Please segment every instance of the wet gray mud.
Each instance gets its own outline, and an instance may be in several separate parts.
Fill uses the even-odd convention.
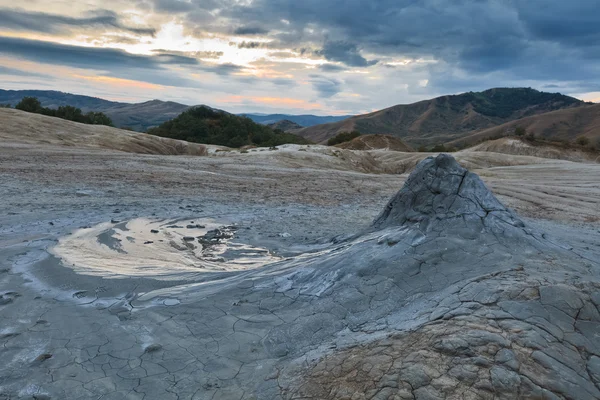
[[[499,202],[476,175],[459,166],[451,156],[442,155],[422,161],[395,195],[370,224],[359,221],[344,225],[314,223],[312,231],[269,210],[270,219],[251,219],[260,211],[242,207],[217,216],[208,206],[173,211],[119,212],[108,219],[106,213],[69,212],[50,226],[34,231],[15,216],[9,228],[14,239],[0,250],[0,314],[3,320],[0,329],[0,398],[119,399],[600,399],[600,292],[598,231],[539,224],[523,219]],[[312,215],[300,205],[295,216]]]

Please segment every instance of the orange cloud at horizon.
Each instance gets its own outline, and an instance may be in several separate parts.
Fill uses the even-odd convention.
[[[600,103],[600,92],[589,92],[577,97],[579,97],[581,100],[590,102],[599,103]]]
[[[73,74],[72,77],[100,83],[107,84],[112,86],[125,87],[130,87],[144,89],[161,89],[165,88],[161,85],[140,81],[118,78],[105,76],[93,76]]]

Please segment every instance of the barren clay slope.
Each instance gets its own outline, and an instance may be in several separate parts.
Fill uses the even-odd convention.
[[[558,143],[536,141],[532,141],[515,137],[506,137],[498,139],[486,141],[467,149],[466,152],[490,152],[511,155],[531,156],[543,158],[558,159],[579,162],[600,162],[600,152],[589,148],[578,146],[565,146]]]
[[[514,134],[516,128],[519,127],[526,129],[527,134],[532,134],[540,138],[555,140],[572,141],[580,136],[585,136],[593,143],[597,142],[600,138],[600,104],[593,104],[574,108],[565,109],[527,117],[473,133],[467,136],[451,141],[449,145],[468,146],[475,144],[483,140],[495,139],[500,137]]]
[[[362,135],[347,142],[339,143],[336,147],[349,150],[375,150],[379,149],[396,151],[409,152],[414,151],[411,147],[407,145],[399,139],[390,135],[381,135],[376,134],[372,135]]]
[[[109,149],[133,153],[176,155],[184,154],[191,155],[205,155],[207,151],[205,145],[170,139],[98,125],[88,125],[13,109],[0,109],[0,138],[4,143],[25,144],[43,144],[84,148],[96,148]]]
[[[529,115],[533,115],[564,108],[577,107],[585,104],[577,99],[556,93],[546,93],[524,88],[498,88],[475,93],[471,92],[458,95],[444,96],[412,104],[395,106],[368,114],[356,116],[339,122],[309,127],[294,132],[316,142],[321,143],[341,132],[357,130],[364,134],[388,134],[398,137],[413,147],[442,143],[465,136],[475,131],[491,127]]]

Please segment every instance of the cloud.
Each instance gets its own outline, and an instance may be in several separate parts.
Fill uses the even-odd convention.
[[[327,41],[318,53],[323,55],[327,60],[341,62],[349,66],[356,67],[367,67],[375,64],[379,61],[375,60],[369,61],[362,56],[360,54],[356,45],[345,41]]]
[[[244,68],[241,66],[229,63],[225,63],[227,64],[219,64],[208,66],[203,66],[202,69],[209,72],[213,72],[219,75],[229,75],[240,71]]]
[[[311,82],[314,88],[319,94],[323,98],[329,98],[335,95],[341,91],[342,82],[336,79],[329,78],[324,76],[316,75],[311,75]]]
[[[13,68],[0,65],[0,75],[26,76],[31,77],[39,77],[46,78],[50,76],[44,74]]]
[[[183,13],[191,11],[195,8],[194,4],[190,2],[183,0],[154,0],[153,3],[155,11],[159,12],[163,12],[171,14],[174,13]]]
[[[240,49],[247,49],[264,48],[268,48],[269,44],[265,42],[251,41],[243,41],[238,43],[232,42],[230,42],[230,45],[235,45]]]
[[[43,63],[65,65],[77,68],[87,68],[100,69],[117,67],[122,68],[128,67],[146,69],[158,68],[161,62],[172,64],[179,62],[191,63],[195,60],[181,56],[167,55],[148,56],[131,54],[122,50],[107,48],[86,47],[58,44],[53,42],[7,37],[0,37],[0,54],[7,54]]]
[[[217,59],[225,54],[221,51],[201,51],[191,52],[175,51],[163,49],[155,49],[151,51],[156,55],[164,57],[172,57],[172,61],[178,61],[182,64],[198,64],[198,59]]]
[[[66,45],[50,42],[25,39],[4,37],[0,37],[0,54],[16,57],[44,64],[50,64],[66,66],[81,69],[88,69],[96,71],[104,71],[105,75],[117,78],[142,81],[155,84],[184,87],[198,87],[199,83],[187,75],[183,75],[170,70],[169,66],[193,67],[190,73],[197,69],[222,76],[239,71],[242,67],[232,64],[203,64],[195,58],[175,53],[159,53],[151,56],[131,54],[119,49],[86,47]]]
[[[319,66],[319,69],[324,72],[340,72],[345,70],[348,69],[344,67],[339,65],[333,64],[324,64]]]
[[[227,86],[224,92],[271,98],[281,97],[279,91],[295,83],[294,93],[307,101],[317,95],[325,107],[351,109],[378,108],[440,95],[499,86],[527,86],[560,90],[565,93],[587,93],[600,84],[600,15],[593,0],[545,0],[543,6],[532,0],[459,0],[450,2],[437,0],[129,0],[115,2],[87,0],[67,9],[37,1],[20,3],[23,9],[0,9],[0,26],[5,30],[40,33],[47,38],[58,35],[72,39],[83,32],[90,44],[98,43],[132,49],[138,36],[154,34],[152,27],[181,24],[186,37],[192,37],[191,42],[230,42],[230,46],[195,46],[199,50],[213,50],[214,54],[201,52],[179,52],[162,42],[151,56],[129,54],[113,49],[85,49],[45,42],[10,42],[0,37],[0,53],[41,62],[103,71],[110,76],[123,79],[143,79],[153,83],[167,82],[171,85],[212,85],[216,88]],[[263,56],[275,65],[254,65],[257,49],[269,49]],[[214,80],[200,79],[195,74],[212,73]],[[209,63],[210,59],[227,60],[233,64]],[[348,98],[345,93],[361,94],[360,98]],[[239,41],[236,36],[245,36],[246,41]],[[38,12],[46,7],[48,13]]]
[[[243,26],[235,29],[233,33],[236,35],[262,35],[268,33],[269,31],[263,28],[255,26]]]
[[[90,12],[86,16],[80,17],[72,17],[61,15],[28,11],[21,9],[0,9],[0,26],[7,29],[23,31],[31,31],[56,34],[65,32],[72,28],[85,29],[104,27],[115,28],[119,30],[141,35],[154,35],[157,31],[153,28],[141,27],[135,27],[124,24],[120,20],[115,12],[101,9]]]
[[[262,35],[280,43],[282,48],[305,49],[305,56],[318,55],[327,60],[342,63],[351,67],[368,67],[376,64],[376,60],[391,57],[426,58],[436,60],[446,67],[445,75],[460,70],[477,74],[481,76],[501,71],[505,74],[501,83],[536,80],[537,69],[541,67],[542,80],[554,75],[559,79],[573,79],[573,71],[590,77],[597,72],[600,59],[600,17],[595,2],[588,0],[549,0],[544,2],[544,8],[529,0],[514,0],[508,1],[488,0],[445,2],[437,0],[378,0],[366,1],[328,0],[263,0],[250,2],[234,0],[191,0],[196,10],[187,14],[186,24],[210,31],[223,31],[223,26],[262,27]],[[220,17],[196,22],[194,18],[216,10]],[[257,43],[239,44],[239,48],[254,48],[263,46]],[[582,65],[588,60],[594,60],[594,65]]]

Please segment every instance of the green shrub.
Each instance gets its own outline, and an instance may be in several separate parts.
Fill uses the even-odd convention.
[[[526,133],[527,133],[525,128],[519,126],[515,128],[515,132],[514,132],[516,136],[522,137],[526,135]]]
[[[361,135],[362,134],[358,131],[355,130],[351,132],[341,132],[334,137],[330,138],[327,143],[328,146],[333,146],[342,143],[350,141],[355,138]]]
[[[105,114],[101,112],[91,112],[93,111],[86,113],[84,117],[85,117],[86,122],[85,123],[96,125],[102,125],[113,126],[112,120]]]
[[[581,146],[587,146],[590,142],[589,138],[588,138],[584,136],[580,136],[575,139],[576,143]]]

